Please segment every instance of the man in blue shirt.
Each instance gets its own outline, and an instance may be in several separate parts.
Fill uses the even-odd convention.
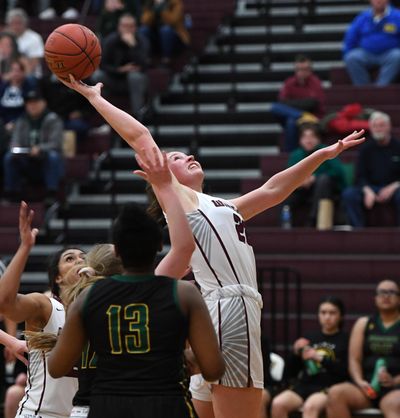
[[[362,85],[371,84],[371,78],[369,70],[373,68],[380,68],[375,83],[378,86],[390,85],[400,72],[400,10],[391,6],[389,0],[370,0],[371,8],[357,15],[349,27],[344,38],[343,54],[346,67],[354,85]]]

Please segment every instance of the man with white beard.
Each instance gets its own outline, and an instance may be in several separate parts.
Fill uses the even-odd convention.
[[[397,225],[400,226],[400,142],[392,136],[391,129],[392,127],[390,117],[385,113],[376,111],[369,117],[369,125],[370,139],[365,142],[360,149],[356,166],[356,172],[355,185],[345,189],[342,196],[348,219],[350,223],[353,227],[365,227],[365,211],[370,210],[377,204],[389,202],[393,203],[396,207],[396,215]]]

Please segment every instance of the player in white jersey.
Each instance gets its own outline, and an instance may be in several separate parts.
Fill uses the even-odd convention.
[[[26,264],[31,249],[35,242],[38,230],[32,227],[33,211],[29,209],[26,203],[22,202],[20,207],[19,224],[21,243],[16,253],[7,268],[0,282],[0,312],[9,319],[18,322],[25,321],[25,330],[30,331],[43,331],[57,334],[63,326],[65,321],[65,313],[63,305],[56,300],[57,292],[62,286],[67,272],[76,264],[82,262],[83,252],[75,247],[60,251],[54,258],[55,264],[49,271],[49,275],[53,280],[52,286],[54,297],[50,298],[42,293],[19,294],[20,279]],[[30,350],[29,354],[28,377],[25,395],[20,403],[16,417],[25,418],[68,418],[72,407],[72,399],[77,389],[77,379],[73,377],[67,377],[60,380],[54,380],[48,375],[46,355],[42,351]]]
[[[72,407],[72,400],[78,388],[77,377],[64,377],[61,379],[53,379],[48,372],[47,361],[49,353],[44,354],[42,350],[30,350],[29,355],[28,374],[27,385],[25,389],[25,394],[20,403],[16,416],[23,418],[40,417],[44,418],[49,417],[69,417]],[[54,298],[50,298],[52,309],[50,317],[47,323],[43,329],[43,332],[50,333],[57,335],[64,325],[65,319],[65,313],[63,305]],[[40,384],[35,384],[35,382],[40,382]]]
[[[364,141],[363,130],[352,134],[332,145],[315,152],[297,164],[275,175],[259,188],[241,197],[228,201],[203,195],[202,190],[204,175],[201,165],[191,156],[180,152],[168,153],[169,166],[175,177],[174,182],[178,196],[191,224],[197,247],[196,252],[191,262],[195,277],[202,289],[215,325],[227,366],[226,372],[220,382],[215,382],[212,386],[212,403],[199,401],[197,410],[201,418],[215,416],[219,418],[250,418],[258,416],[261,405],[262,384],[260,334],[261,299],[256,287],[254,255],[247,241],[243,222],[265,210],[280,203],[309,177],[321,163],[336,156],[344,150],[357,145]],[[130,115],[114,106],[101,96],[102,83],[92,86],[76,81],[70,75],[70,82],[65,84],[83,95],[128,144],[136,151],[138,160],[146,160],[145,151],[150,149],[159,150],[148,129]],[[232,348],[239,344],[240,348],[236,353],[232,353]],[[213,198],[221,203],[212,203]],[[147,179],[144,172],[142,177]]]

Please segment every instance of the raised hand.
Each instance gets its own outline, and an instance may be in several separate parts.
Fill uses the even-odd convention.
[[[323,149],[328,153],[327,158],[332,159],[338,156],[342,152],[347,149],[351,148],[360,144],[366,140],[364,136],[365,131],[363,129],[359,131],[355,131],[343,139],[339,140],[335,143]]]
[[[94,97],[96,96],[100,96],[103,85],[102,83],[97,83],[96,85],[92,86],[86,84],[79,80],[79,81],[75,80],[75,79],[72,74],[69,74],[70,81],[69,82],[59,78],[60,82],[61,82],[66,86],[71,89],[76,91],[82,95],[89,100]]]
[[[141,155],[137,154],[135,156],[138,163],[142,170],[135,170],[134,174],[138,175],[143,178],[154,186],[161,187],[172,183],[172,176],[170,170],[168,166],[167,156],[165,152],[160,153],[158,147],[152,147],[152,154],[144,149],[142,149]]]
[[[21,244],[25,245],[28,247],[32,247],[35,243],[37,234],[39,232],[37,228],[32,228],[32,223],[34,215],[34,211],[28,207],[26,202],[22,201],[20,206],[19,217],[19,230],[20,234]]]

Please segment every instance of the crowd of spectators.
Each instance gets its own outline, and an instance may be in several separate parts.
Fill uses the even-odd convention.
[[[289,376],[276,395],[268,394],[265,409],[262,413],[281,418],[302,406],[304,418],[317,417],[322,410],[326,410],[328,418],[344,417],[352,410],[372,406],[380,407],[387,417],[392,416],[400,409],[400,288],[393,280],[384,280],[377,285],[375,301],[377,314],[357,320],[350,336],[350,350],[347,358],[348,335],[342,329],[344,310],[342,302],[336,298],[325,298],[318,307],[318,329],[294,342],[292,359],[287,359],[288,368],[297,372]],[[9,10],[5,16],[4,29],[0,35],[0,164],[4,177],[4,196],[11,200],[20,200],[23,181],[38,176],[44,184],[48,197],[54,198],[63,174],[62,139],[64,129],[75,131],[78,142],[84,142],[90,127],[87,120],[86,102],[66,89],[47,73],[43,63],[43,38],[29,27],[28,12],[46,20],[59,15],[67,19],[76,19],[79,15],[76,1],[55,2],[42,0],[37,10],[18,8]],[[138,119],[142,119],[148,95],[148,78],[145,71],[156,62],[168,67],[173,58],[190,44],[189,23],[185,17],[182,0],[171,0],[142,2],[138,0],[105,0],[96,27],[103,46],[102,65],[91,81],[103,81],[112,94],[129,94],[130,110]],[[365,213],[376,205],[391,203],[395,206],[398,226],[400,226],[400,142],[392,136],[390,116],[375,110],[365,122],[369,137],[358,153],[353,185],[348,183],[342,163],[337,159],[326,162],[285,202],[294,211],[303,204],[308,208],[305,225],[315,227],[321,200],[342,201],[344,214],[352,227],[366,226]],[[382,87],[395,81],[400,69],[400,13],[385,0],[371,0],[371,8],[357,16],[345,35],[343,55],[345,64],[354,85],[371,85],[374,74],[370,69],[379,68],[375,84]],[[325,93],[321,81],[313,71],[311,59],[299,55],[294,62],[295,74],[285,81],[277,102],[272,104],[271,111],[284,126],[284,151],[289,152],[288,166],[293,165],[324,145],[319,122],[326,113]],[[387,365],[378,371],[378,388],[371,388],[376,361],[383,358]]]
[[[367,136],[367,141],[359,150],[354,162],[341,167],[338,163],[341,173],[330,177],[329,184],[318,187],[319,182],[323,183],[328,176],[317,172],[285,202],[285,210],[296,216],[299,206],[308,206],[308,211],[300,225],[315,226],[320,200],[328,198],[334,205],[338,214],[335,218],[340,224],[350,228],[360,228],[368,225],[368,212],[378,205],[383,205],[390,211],[390,205],[394,207],[396,224],[400,227],[400,200],[399,196],[400,174],[400,160],[399,143],[392,133],[392,124],[389,115],[377,109],[364,108],[362,104],[357,102],[347,104],[341,109],[326,113],[326,98],[322,82],[314,72],[311,59],[303,55],[298,55],[294,62],[294,75],[285,80],[278,96],[278,102],[272,103],[270,111],[283,126],[282,150],[289,153],[288,166],[314,151],[306,138],[302,126],[309,128],[312,123],[315,127],[313,137],[318,140],[314,147],[318,147],[338,134],[349,134],[355,130],[365,129]],[[370,0],[370,7],[358,14],[349,25],[344,35],[343,44],[343,60],[353,86],[375,86],[379,88],[396,82],[400,72],[400,10],[393,6],[389,0]]]
[[[93,112],[87,102],[61,84],[49,71],[44,62],[44,40],[41,34],[32,29],[30,19],[50,20],[60,18],[70,21],[77,21],[84,2],[79,0],[43,0],[36,2],[19,0],[3,2],[0,14],[3,18],[0,24],[0,179],[3,184],[2,198],[6,200],[17,200],[24,196],[24,183],[32,184],[31,172],[35,173],[45,188],[50,202],[63,176],[63,139],[65,130],[72,132],[77,145],[85,143],[92,127],[90,123]],[[101,0],[90,2],[90,13],[97,14],[95,29],[102,44],[102,57],[101,66],[87,82],[104,81],[106,95],[129,96],[129,111],[141,121],[148,110],[150,97],[147,72],[150,67],[162,65],[168,72],[172,60],[188,46],[190,41],[182,0],[159,0],[152,2],[137,0]],[[37,105],[43,109],[37,116],[29,112]],[[49,123],[50,118],[56,124],[57,130]]]
[[[282,380],[266,384],[263,408],[261,412],[261,418],[287,418],[291,412],[301,409],[303,418],[317,418],[323,415],[329,418],[344,418],[351,417],[351,412],[367,408],[379,408],[386,418],[398,416],[400,408],[400,290],[398,282],[385,278],[377,284],[375,291],[375,307],[371,306],[371,315],[364,316],[356,320],[349,335],[344,327],[345,315],[345,307],[342,301],[335,296],[327,296],[320,301],[317,312],[318,324],[314,330],[301,336],[294,342],[291,354],[285,361],[285,370]]]

